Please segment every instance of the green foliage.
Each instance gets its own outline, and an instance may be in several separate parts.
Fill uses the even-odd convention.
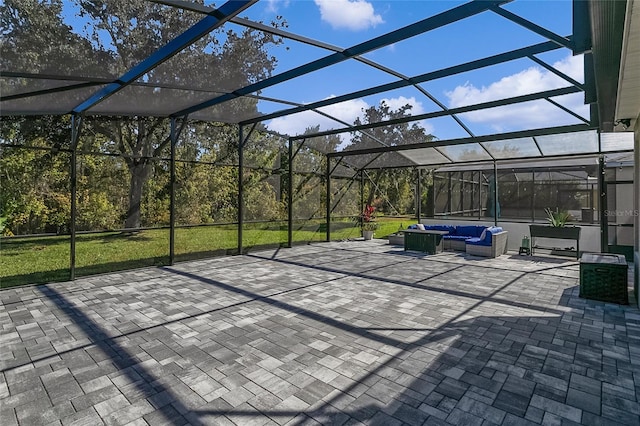
[[[11,236],[15,235],[7,228],[7,217],[0,217],[0,236]]]
[[[244,220],[249,221],[262,220],[260,221],[283,220],[286,216],[286,192],[288,185],[285,181],[285,173],[281,172],[281,159],[285,154],[285,139],[273,135],[258,133],[245,144],[244,157],[246,167],[243,172]]]
[[[547,220],[552,227],[564,227],[568,221],[573,219],[572,215],[566,211],[559,211],[557,208],[554,212],[550,208],[546,208],[545,212],[547,215]]]
[[[71,17],[63,15],[63,3],[59,0],[7,1],[0,3],[0,22],[3,34],[3,65],[8,69],[33,73],[60,74],[71,71],[80,75],[114,79],[203,18],[201,14],[142,0],[117,1],[75,0],[72,8],[84,24],[82,30],[65,24]],[[104,182],[110,182],[108,193],[104,193],[90,159],[78,176],[87,191],[79,202],[82,226],[87,229],[132,228],[168,223],[168,169],[161,171],[153,158],[169,157],[169,120],[155,117],[120,117],[111,119],[85,119],[78,149],[87,152],[122,154],[121,163],[125,168],[97,172],[103,175],[111,173]],[[268,50],[282,43],[280,38],[269,33],[248,28],[240,31],[219,28],[205,35],[161,66],[145,74],[145,83],[177,87],[189,84],[189,88],[224,91],[236,89],[270,76],[277,62]],[[187,148],[180,151],[191,161],[208,156],[214,161],[236,158],[238,134],[236,130],[220,130],[221,126],[184,122],[179,124],[180,142]],[[68,118],[31,117],[3,119],[2,141],[33,146],[38,139],[47,139],[43,145],[55,149],[69,147],[70,133]],[[61,198],[53,195],[49,200],[37,191],[18,200],[3,200],[2,207],[10,227],[20,226],[19,232],[33,232],[34,228],[63,227],[69,221],[54,211]],[[132,85],[129,89],[130,102],[143,102],[151,113],[170,105],[184,105],[202,100],[202,93],[196,90],[148,89]],[[232,102],[235,113],[244,115],[257,113],[257,99],[244,97]],[[0,90],[15,94],[25,81],[18,79],[1,79]],[[203,204],[187,220],[210,221],[211,215]],[[110,178],[124,169],[129,175],[117,181]],[[228,218],[234,207],[226,202],[223,215]],[[276,28],[286,26],[286,22],[279,18],[271,24]],[[123,181],[128,186],[124,199],[120,191]],[[31,175],[41,177],[40,170],[35,167]],[[48,88],[31,85],[28,91]],[[216,69],[215,80],[210,77],[210,69]],[[94,161],[105,167],[109,161]],[[78,102],[75,98],[66,101]]]
[[[142,0],[121,1],[71,0],[78,17],[63,16],[61,0],[6,0],[0,4],[0,22],[3,34],[3,63],[11,70],[57,75],[73,70],[87,76],[113,79],[199,20],[203,15]],[[191,225],[236,222],[238,211],[238,177],[243,176],[245,221],[276,221],[264,228],[248,229],[245,236],[252,245],[286,241],[286,231],[283,227],[288,200],[287,139],[256,130],[250,134],[244,149],[244,170],[238,171],[238,126],[179,121],[175,191],[177,223]],[[160,117],[85,117],[77,149],[77,229],[83,232],[168,225],[169,221],[171,185],[169,121]],[[65,233],[69,232],[71,197],[71,130],[69,117],[4,117],[0,125],[0,142],[39,150],[3,147],[0,159],[0,215],[4,234]],[[268,52],[283,42],[277,36],[247,28],[239,32],[217,29],[145,76],[145,82],[180,87],[187,82],[203,84],[199,89],[228,91],[270,76],[277,62]],[[292,187],[294,217],[304,219],[294,235],[300,242],[325,238],[317,219],[326,215],[325,153],[334,151],[343,141],[336,135],[308,139],[295,157]],[[82,271],[99,271],[134,264],[141,259],[153,259],[143,264],[155,264],[166,259],[166,231],[145,231],[133,235],[99,234],[78,237],[78,264]],[[9,266],[38,273],[61,271],[68,265],[68,238],[51,238],[44,243],[40,240],[5,240],[2,245],[22,261]],[[376,172],[367,180],[366,197],[385,214],[405,213],[413,209],[413,171]],[[115,97],[105,101],[144,102],[152,112],[168,104],[178,106],[190,103],[190,96],[202,97],[202,91],[152,90],[134,84],[126,89],[133,97]],[[354,134],[351,148],[371,144],[371,137],[386,145],[431,141],[432,137],[416,124],[400,124],[372,130],[369,136]],[[332,215],[357,216],[359,208],[359,186],[355,180],[332,179]],[[214,235],[199,228],[189,234],[190,245],[186,252],[215,250],[237,246],[234,227]],[[385,103],[365,111],[365,123],[409,115],[408,105],[393,112]],[[49,88],[29,86],[20,78],[1,79],[0,89],[8,94]],[[257,114],[257,100],[245,96],[231,103],[236,113],[249,117]],[[337,236],[347,238],[360,229],[347,219]],[[66,24],[71,18],[87,23],[81,31]],[[77,102],[62,92],[56,94],[60,101]],[[279,17],[274,27],[287,26]],[[216,117],[216,108],[206,110]],[[213,80],[210,69],[217,70]]]
[[[244,198],[245,203],[244,210],[244,219],[248,221],[259,220],[277,220],[285,217],[285,205],[276,199],[277,193],[268,181],[263,180],[259,173],[253,172],[248,173],[250,180],[245,187]]]
[[[361,229],[364,231],[374,231],[378,229],[379,225],[377,222],[366,222],[362,224]]]
[[[218,222],[229,222],[237,219],[237,170],[232,167],[227,167],[188,163],[177,163],[176,211],[176,223],[181,224],[202,224]]]
[[[78,182],[77,197],[78,215],[76,221],[77,229],[83,231],[117,229],[122,228],[124,215],[126,211],[126,200],[128,188],[128,174],[123,160],[116,157],[108,157],[97,155],[78,155],[77,160],[77,178]],[[86,138],[87,144],[91,143],[93,138]]]
[[[86,191],[79,195],[80,205],[76,221],[78,229],[117,229],[119,224],[118,217],[118,212],[110,202],[106,193],[102,192],[93,193]]]
[[[69,219],[69,201],[68,178],[69,156],[65,154],[56,154],[45,151],[26,151],[19,149],[6,148],[1,150],[0,161],[0,185],[3,189],[0,193],[0,215],[5,218],[5,233],[17,234],[26,233],[63,232]],[[36,138],[32,143],[38,147],[46,142]]]

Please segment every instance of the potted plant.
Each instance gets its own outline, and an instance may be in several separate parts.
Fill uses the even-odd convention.
[[[378,228],[378,224],[375,220],[375,206],[367,205],[363,211],[360,218],[361,220],[361,224],[362,234],[365,240],[372,240],[374,232]]]

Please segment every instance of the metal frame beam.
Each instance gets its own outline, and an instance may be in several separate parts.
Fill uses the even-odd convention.
[[[83,116],[74,114],[71,121],[71,142],[70,187],[71,206],[70,217],[70,280],[75,280],[76,272],[76,230],[77,208],[77,146],[82,126],[83,120]]]
[[[418,223],[421,223],[422,191],[421,179],[422,177],[421,169],[420,168],[416,168],[416,214]]]
[[[171,157],[170,166],[170,224],[169,247],[169,261],[170,265],[174,265],[175,233],[175,223],[176,207],[175,205],[176,201],[175,197],[176,181],[176,162],[175,164],[177,136],[176,135],[176,118],[172,118],[170,121],[170,159]]]
[[[52,88],[20,93],[6,96],[0,96],[0,102],[8,101],[31,97],[40,96],[68,91],[97,86],[104,83],[88,82],[80,83],[71,85]]]
[[[359,222],[359,226],[362,227],[363,223],[363,219],[362,214],[364,211],[365,203],[364,198],[365,174],[365,170],[361,170],[359,171],[360,175],[359,183],[360,197],[360,203],[359,208],[360,206],[359,213],[360,211]]]
[[[326,216],[326,241],[329,242],[331,237],[331,157],[326,156]]]
[[[544,159],[554,160],[555,159],[573,158],[588,159],[596,158],[601,155],[605,155],[621,153],[627,153],[632,151],[626,150],[622,150],[618,151],[610,151],[603,153],[585,153],[561,154],[545,156]],[[471,165],[478,166],[485,164],[493,163],[493,160],[486,160],[482,161],[472,160],[462,161],[454,163],[440,163],[421,166],[419,168],[432,170],[443,167],[462,166],[467,166]],[[511,161],[515,161],[524,163],[527,160],[538,161],[543,159],[539,157],[523,157],[521,158],[513,159],[495,160],[499,167],[503,163],[508,163]],[[415,168],[415,165],[407,165],[403,166],[392,166],[391,169],[402,169]],[[385,167],[365,169],[365,173],[368,170],[386,169]],[[543,169],[547,170],[549,167],[535,167],[535,169]],[[530,167],[524,169],[532,169]]]
[[[497,14],[521,26],[546,38],[558,44],[559,46],[571,49],[573,48],[571,41],[567,38],[558,35],[540,26],[517,15],[498,6],[492,6],[491,10]]]
[[[243,203],[244,201],[244,181],[243,177],[244,167],[244,153],[243,126],[239,124],[238,137],[238,176],[237,211],[237,221],[238,225],[237,234],[237,244],[238,254],[241,255],[243,248],[243,233],[244,211]]]
[[[549,98],[545,98],[546,102],[547,101],[556,107],[562,110],[576,118],[586,124],[590,124],[590,121],[566,107],[555,101]]]
[[[435,104],[445,112],[448,112],[451,118],[468,134],[473,137],[475,135],[463,121],[458,117],[454,114],[449,113],[449,109],[433,95],[425,89],[419,85],[415,83],[414,87]]]
[[[31,92],[25,92],[20,94],[10,95],[0,99],[3,100],[10,100],[41,95],[51,92],[62,92],[79,88],[92,86],[105,85],[113,82],[113,79],[95,77],[73,76],[19,72],[5,71],[0,71],[0,77],[5,78],[21,78],[35,80],[69,81],[77,83],[71,85],[48,89],[38,90]],[[214,93],[219,94],[220,90],[206,90],[177,84],[161,83],[148,83],[137,80],[129,84],[128,86],[166,89],[190,91],[191,92]],[[270,101],[287,105],[298,105],[297,103],[279,99],[265,97],[254,95],[249,96],[253,98]]]
[[[326,154],[331,157],[348,156],[368,154],[401,151],[425,148],[434,148],[440,146],[446,146],[496,141],[506,139],[512,139],[548,135],[559,133],[570,133],[595,129],[591,125],[575,125],[546,128],[489,135],[455,139],[434,141],[429,142],[403,145],[399,145],[388,147],[380,147],[357,150],[350,150],[337,152]],[[533,158],[543,158],[541,156]]]
[[[170,202],[170,226],[169,253],[170,265],[175,264],[175,245],[176,199],[175,194],[177,186],[176,161],[176,149],[181,132],[185,128],[182,126],[179,130],[177,127],[177,118],[172,118],[170,122]],[[186,115],[183,120],[187,120]]]
[[[34,73],[19,71],[14,71],[0,70],[0,77],[5,78],[17,78],[49,80],[79,82],[89,82],[101,84],[106,84],[113,81],[110,79],[104,78],[80,76],[39,73]]]
[[[244,215],[244,148],[248,140],[256,128],[255,123],[251,128],[245,138],[243,135],[243,126],[239,124],[238,139],[238,208],[237,212],[238,226],[238,254],[243,254],[243,237]]]
[[[483,12],[512,0],[499,0],[481,1],[475,0],[391,32],[385,34],[316,60],[236,90],[231,93],[208,100],[177,112],[172,115],[182,115],[195,112],[236,98],[260,91],[275,85],[327,67],[401,41],[414,36],[433,30]]]
[[[559,49],[558,45],[552,42],[545,42],[476,60],[472,61],[412,77],[407,80],[398,81],[377,86],[324,100],[303,105],[297,107],[268,114],[248,120],[243,121],[242,124],[249,124],[255,122],[259,122],[296,113],[320,108],[342,102],[393,90],[450,76],[527,57],[531,55],[538,54]]]
[[[140,77],[172,57],[205,35],[222,25],[234,16],[254,4],[258,0],[233,0],[227,2],[217,9],[160,48],[151,55],[135,66],[129,69],[125,74],[102,89],[74,108],[73,113],[83,113],[135,81]],[[188,114],[184,113],[176,116],[183,116]]]
[[[532,137],[532,139],[540,155],[540,157],[544,157],[544,154],[542,150],[536,137],[536,136],[540,136],[538,135],[536,135]]]
[[[304,144],[305,140],[302,140],[299,148],[294,153],[293,144],[296,142],[290,138],[288,141],[288,169],[287,208],[288,219],[287,242],[287,247],[292,247],[293,239],[293,167],[293,161],[295,157]]]
[[[507,159],[483,160],[474,160],[458,161],[446,163],[435,163],[420,165],[419,168],[429,170],[440,167],[448,167],[458,165],[476,165],[485,164],[492,161],[496,161],[497,164],[506,163],[513,161],[524,162],[527,160],[538,161],[546,159],[575,158],[592,158],[601,155],[606,155],[632,152],[632,150],[626,149],[618,150],[602,152],[583,152],[567,154],[544,155],[523,157]],[[360,169],[360,171],[391,168],[394,169],[400,169],[415,168],[415,165],[405,165],[401,166],[381,167],[374,167],[370,168],[366,167]]]
[[[338,129],[331,130],[304,135],[304,137],[313,137],[324,136],[370,129],[403,123],[440,117],[486,109],[515,104],[580,92],[578,88],[573,86],[569,87],[551,90],[492,101],[455,108],[452,108],[447,111],[440,111],[404,117],[396,119]],[[302,138],[302,136],[295,138]]]
[[[313,111],[317,113],[337,122],[349,128],[353,127],[351,124],[342,120],[332,116],[322,111],[315,110]],[[367,129],[363,129],[358,131],[358,132],[374,141],[375,142],[383,146],[390,146],[380,139],[370,133],[363,131]],[[415,163],[412,159],[407,157],[408,160]],[[443,109],[447,109],[444,106]],[[460,124],[464,127],[464,124]]]
[[[271,34],[315,47],[335,52],[341,52],[345,50],[344,48],[321,41],[306,37],[277,28],[243,18],[233,17],[230,22],[253,29]],[[182,0],[149,0],[157,3],[205,14],[210,13],[213,8],[206,6]],[[375,62],[367,58],[356,55],[353,59],[384,72],[406,80],[407,78],[396,71]]]
[[[563,79],[568,82],[584,91],[585,90],[585,86],[576,80],[571,77],[548,64],[544,61],[538,58],[533,55],[528,55],[528,58],[549,71]]]

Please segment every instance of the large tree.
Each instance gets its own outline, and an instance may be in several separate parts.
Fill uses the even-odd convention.
[[[0,7],[2,39],[2,69],[57,75],[71,75],[115,79],[205,16],[200,14],[141,0],[116,1],[96,0],[75,0],[65,5],[61,0],[7,0]],[[269,76],[276,65],[276,59],[269,54],[269,48],[282,42],[271,34],[249,29],[237,30],[220,28],[206,35],[160,66],[146,74],[134,85],[126,88],[96,106],[100,114],[126,114],[143,106],[149,113],[144,116],[121,116],[106,120],[85,120],[84,132],[104,135],[104,146],[97,148],[101,151],[114,151],[122,154],[129,173],[128,206],[123,224],[125,228],[141,227],[141,206],[145,184],[153,172],[156,157],[168,157],[169,121],[157,115],[169,108],[175,110],[194,102],[214,97],[219,93],[233,90]],[[228,114],[244,114],[256,111],[257,100],[243,98],[235,101],[224,111]],[[189,136],[195,138],[199,131],[207,131],[210,127],[202,125]],[[49,130],[48,126],[41,125],[43,137]],[[24,84],[23,80],[16,79],[11,86]],[[28,90],[46,88],[44,82],[42,87],[29,86]],[[32,125],[36,118],[20,121]],[[271,23],[277,27],[286,24],[282,21]],[[209,111],[213,117],[218,111]]]
[[[377,168],[368,174],[367,196],[365,202],[370,205],[375,204],[385,212],[395,214],[399,213],[404,214],[409,207],[413,205],[413,196],[412,189],[414,181],[414,174],[408,169],[402,169],[387,171]],[[423,126],[415,122],[406,122],[385,126],[377,127],[355,134],[346,149],[360,149],[372,147],[404,145],[408,144],[423,143],[427,144],[436,137],[427,132]],[[411,113],[412,106],[408,103],[394,111],[384,100],[377,106],[372,106],[364,110],[363,118],[357,118],[354,123],[356,126],[364,124],[371,124],[408,117]],[[358,161],[364,162],[361,167],[368,163],[377,167],[390,165],[388,157],[384,154],[364,156]],[[401,152],[391,155],[411,166],[411,158],[401,159],[404,154]]]

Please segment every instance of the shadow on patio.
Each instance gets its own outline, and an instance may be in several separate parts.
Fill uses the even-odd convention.
[[[483,264],[453,257],[418,258],[344,250],[312,250],[303,248],[285,253],[211,270],[187,271],[187,264],[159,269],[166,285],[176,292],[175,303],[198,304],[202,295],[218,296],[220,303],[193,313],[160,309],[143,289],[134,295],[109,290],[113,298],[102,300],[66,295],[51,286],[38,287],[43,305],[63,315],[53,315],[77,338],[57,347],[25,348],[15,362],[3,361],[3,377],[8,389],[2,396],[3,424],[11,424],[11,412],[22,423],[41,419],[45,422],[77,420],[123,424],[139,419],[149,424],[270,424],[341,424],[360,421],[366,424],[481,424],[484,420],[497,424],[556,422],[596,423],[601,421],[634,424],[640,420],[633,375],[640,372],[632,357],[639,351],[640,316],[635,309],[577,299],[576,277],[567,277],[566,265],[537,266],[534,270],[511,271],[498,263],[518,261],[509,258]],[[127,307],[137,309],[152,320],[128,332],[116,332]],[[30,319],[17,316],[18,310],[5,307],[18,332],[26,331]],[[26,395],[16,383],[27,383],[37,377],[36,391]],[[10,350],[19,355],[20,344],[11,340]],[[38,403],[35,395],[43,395],[51,404]]]

